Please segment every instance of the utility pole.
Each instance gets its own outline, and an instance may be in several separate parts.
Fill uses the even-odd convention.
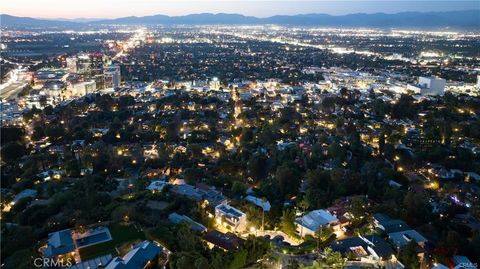
[[[323,232],[323,225],[320,225],[320,232],[317,236],[317,250],[319,250],[319,245],[320,237],[322,236]]]
[[[262,208],[262,231],[264,231],[264,211],[265,213],[263,206]]]

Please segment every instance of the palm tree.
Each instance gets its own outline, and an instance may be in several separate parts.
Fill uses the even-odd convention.
[[[332,236],[334,232],[333,228],[328,226],[326,227],[325,227],[322,225],[320,225],[317,230],[315,234],[317,238],[317,249],[319,249],[320,241],[324,242]]]

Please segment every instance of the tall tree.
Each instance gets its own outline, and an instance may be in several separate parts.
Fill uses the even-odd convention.
[[[295,235],[296,228],[295,225],[295,214],[293,210],[289,209],[285,209],[282,214],[280,226],[282,230],[282,231],[291,236]]]

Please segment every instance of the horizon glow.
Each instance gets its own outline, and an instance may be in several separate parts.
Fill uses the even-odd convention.
[[[58,0],[17,0],[15,1],[2,1],[0,5],[0,12],[9,15],[51,19],[63,18],[67,19],[88,18],[114,18],[130,16],[144,16],[161,14],[163,15],[176,16],[200,13],[236,13],[249,16],[264,17],[276,15],[293,15],[309,13],[325,13],[333,15],[341,15],[355,13],[394,13],[410,11],[426,12],[431,11],[447,11],[473,9],[480,9],[480,1],[440,1],[430,0],[422,1],[388,0],[355,1],[339,0],[335,1],[327,0],[310,1],[306,0],[292,1],[286,1],[282,0],[272,1],[235,0],[231,1],[211,0],[199,0],[195,1],[189,0],[139,0],[135,1],[127,0],[84,0],[80,1]]]

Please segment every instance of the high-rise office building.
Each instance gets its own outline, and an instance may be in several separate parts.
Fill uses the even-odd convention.
[[[104,73],[104,87],[107,88],[115,88],[113,89],[120,87],[121,79],[121,75],[120,66],[118,65],[113,64],[106,67],[105,66]]]
[[[83,96],[87,94],[95,92],[97,88],[96,89],[96,85],[95,81],[91,80],[93,81],[88,81],[75,84],[74,83],[71,87],[71,91],[74,96]]]
[[[220,82],[218,78],[217,77],[213,77],[212,80],[209,81],[209,85],[210,89],[215,90],[219,90],[220,86]]]
[[[81,53],[77,55],[76,60],[76,64],[77,72],[80,74],[86,75],[90,76],[103,75],[103,54],[101,53]],[[74,60],[72,58],[72,66]]]
[[[102,53],[98,52],[94,53],[92,53],[88,56],[90,56],[91,65],[90,69],[91,75],[95,76],[99,75],[103,75],[104,62],[103,55]]]
[[[90,74],[91,62],[89,55],[90,54],[84,53],[82,53],[77,55],[76,59],[77,72],[80,74],[88,75]]]
[[[68,72],[71,73],[77,73],[78,71],[77,64],[77,60],[78,60],[76,56],[72,56],[74,57],[67,57],[66,60],[66,67]]]
[[[407,88],[408,90],[412,90],[414,93],[424,95],[430,95],[434,96],[439,95],[443,95],[445,91],[446,81],[446,80],[441,78],[435,77],[431,76],[433,77],[419,77],[417,85],[408,85]]]

